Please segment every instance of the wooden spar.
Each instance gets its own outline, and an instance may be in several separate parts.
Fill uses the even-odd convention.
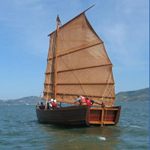
[[[82,83],[82,85],[114,85],[114,82],[104,83],[97,83],[99,82],[95,83],[94,82],[92,83]],[[81,85],[81,83],[57,83],[57,85]],[[53,85],[53,83],[44,83],[44,85]]]
[[[66,55],[80,51],[85,50],[85,49],[93,47],[104,43],[102,42],[98,42],[100,43],[93,44],[93,45],[82,48],[73,50],[69,52],[65,52],[67,53],[57,55],[57,57],[65,56]],[[52,60],[52,58],[48,58],[48,60]],[[55,57],[54,56],[54,58],[55,58]]]
[[[57,16],[57,25],[56,30],[57,28],[56,33],[56,42],[55,55],[55,83],[54,81],[55,86],[54,95],[54,99],[58,98],[57,97],[57,56],[58,42],[58,36],[59,26],[60,20],[58,14]]]
[[[111,97],[103,96],[97,96],[89,95],[85,95],[86,97],[99,98],[104,98],[111,99],[115,99],[115,97]],[[66,96],[76,96],[78,94],[74,94],[64,93],[57,93],[57,95]],[[53,94],[52,92],[48,92],[44,91],[44,93]],[[99,104],[101,103],[96,103],[98,104]],[[93,102],[95,103],[97,102]],[[83,96],[84,96],[84,95],[83,94]]]
[[[95,6],[95,4],[93,5],[87,9],[85,10],[81,13],[66,23],[59,28],[61,28],[68,24],[70,22],[75,19],[79,16],[84,13],[90,9]],[[53,32],[48,35],[49,36],[55,32],[54,30]]]
[[[105,64],[92,66],[81,68],[77,68],[64,70],[58,71],[58,73],[72,71],[82,70],[85,69],[94,68],[108,66],[112,66],[112,64],[110,62],[109,64]],[[53,72],[47,72],[44,74],[51,74],[55,72]]]
[[[98,103],[93,101],[95,104],[102,105],[102,103]]]
[[[104,109],[103,107],[101,114],[101,125],[100,125],[102,128],[103,124],[104,113]]]
[[[83,13],[89,10],[90,9],[95,6],[95,4],[91,6],[84,11],[81,13]]]

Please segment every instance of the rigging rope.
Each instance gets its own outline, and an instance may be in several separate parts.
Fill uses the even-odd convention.
[[[43,87],[43,83],[42,85],[41,88],[40,97],[39,95],[38,106],[40,104],[41,100],[42,91]]]
[[[41,99],[41,95],[42,91],[41,90],[38,102],[38,106],[40,103]]]
[[[111,89],[107,91],[110,79],[111,79],[111,76],[112,72],[110,72],[110,73],[107,80],[107,84],[105,89],[102,95],[104,95],[99,99],[103,101],[104,97],[110,94],[110,93],[114,87],[114,85],[110,88]]]

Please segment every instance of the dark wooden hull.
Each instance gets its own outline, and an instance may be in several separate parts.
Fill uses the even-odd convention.
[[[99,126],[108,125],[115,125],[118,123],[121,109],[121,106],[108,108],[90,108],[89,106],[83,105],[79,105],[81,106],[72,106],[68,107],[58,108],[54,110],[46,110],[36,109],[36,111],[37,117],[39,122],[44,123],[56,124],[67,125],[86,125],[84,126],[93,125],[101,125]]]
[[[46,123],[56,124],[71,125],[88,125],[87,119],[88,113],[88,108],[90,107],[86,106],[72,106],[68,107],[58,108],[54,110],[46,110],[36,109],[37,117],[39,122]]]

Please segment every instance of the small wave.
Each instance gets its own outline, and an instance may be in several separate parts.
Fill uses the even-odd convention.
[[[132,125],[130,127],[134,128],[143,129],[148,130],[145,128],[140,126],[136,126]]]
[[[68,142],[70,142],[74,141],[74,139],[69,139]]]
[[[137,126],[132,126],[132,125],[129,127],[137,128],[141,128],[143,127]]]
[[[106,138],[104,137],[98,137],[98,139],[102,140],[106,140]]]
[[[127,127],[128,128],[129,127],[134,128],[143,129],[147,130],[148,129],[140,126],[132,125],[122,125],[122,127]],[[149,130],[149,127],[148,128]]]

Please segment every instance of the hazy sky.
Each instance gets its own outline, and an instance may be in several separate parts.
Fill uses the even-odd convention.
[[[43,91],[44,75],[46,68],[46,62],[49,44],[49,38],[47,35],[56,29],[56,18],[59,13],[62,25],[92,5],[95,4],[93,8],[86,12],[86,15],[92,26],[99,36],[104,42],[106,49],[111,61],[114,65],[113,69],[115,82],[116,93],[123,91],[130,91],[149,87],[149,0],[62,0],[0,0],[0,66],[1,70],[0,75],[0,99],[3,100],[19,98],[27,96],[39,96],[41,91]]]

